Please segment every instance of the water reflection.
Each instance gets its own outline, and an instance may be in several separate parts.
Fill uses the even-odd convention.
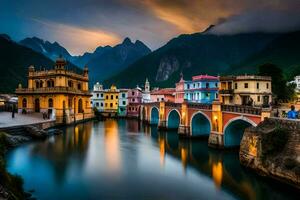
[[[119,138],[118,125],[117,121],[113,120],[106,120],[104,123],[105,130],[104,135],[105,155],[107,166],[110,172],[113,173],[119,172],[121,167],[121,157],[119,147],[120,146],[119,142]]]
[[[206,140],[179,140],[176,132],[159,132],[156,126],[146,126],[134,120],[107,120],[103,122],[89,122],[69,127],[63,129],[65,134],[51,138],[42,142],[32,143],[9,152],[7,158],[8,170],[21,175],[25,180],[25,189],[36,189],[36,196],[40,199],[140,199],[146,198],[151,199],[293,199],[298,192],[284,185],[258,177],[240,166],[237,152],[224,152],[208,148]]]

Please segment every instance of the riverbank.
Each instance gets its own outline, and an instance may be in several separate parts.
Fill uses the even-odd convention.
[[[0,132],[0,199],[7,199],[11,200],[20,199],[33,199],[30,193],[24,191],[23,186],[23,180],[20,176],[11,174],[7,172],[6,167],[6,163],[4,158],[6,152],[10,149],[25,143],[28,142],[38,140],[43,140],[53,135],[57,135],[62,133],[62,131],[57,129],[44,130],[39,128],[35,126],[26,126],[22,135],[14,135],[4,132]]]
[[[239,156],[241,164],[255,171],[259,174],[265,176],[282,181],[300,189],[300,150],[299,146],[300,142],[300,121],[296,120],[276,119],[269,118],[256,127],[246,129],[241,143]]]

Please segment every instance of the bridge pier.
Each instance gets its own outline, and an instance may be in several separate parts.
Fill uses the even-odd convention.
[[[208,146],[213,148],[222,149],[224,148],[224,135],[223,133],[215,132],[211,132],[209,136],[208,142]]]
[[[158,126],[158,130],[167,130],[167,124],[166,120],[160,120]]]
[[[180,125],[178,129],[179,138],[180,137],[190,137],[190,126]]]

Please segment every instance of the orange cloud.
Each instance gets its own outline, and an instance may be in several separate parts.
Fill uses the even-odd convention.
[[[61,45],[63,45],[71,54],[76,55],[81,54],[86,51],[92,52],[96,47],[101,46],[110,45],[114,45],[120,42],[121,38],[117,34],[106,31],[99,29],[87,29],[80,27],[68,25],[60,23],[53,22],[37,19],[31,19],[37,22],[46,27],[46,30],[50,31],[50,39],[54,41],[62,41]]]

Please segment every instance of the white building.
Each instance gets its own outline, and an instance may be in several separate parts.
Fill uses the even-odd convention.
[[[91,103],[93,108],[97,108],[100,112],[104,110],[104,94],[105,90],[103,89],[103,85],[98,82],[94,85],[92,94],[93,96],[91,98]]]
[[[295,88],[297,92],[300,92],[300,75],[299,75],[295,77],[293,81],[289,82],[291,83],[295,83],[296,84],[296,88]]]

